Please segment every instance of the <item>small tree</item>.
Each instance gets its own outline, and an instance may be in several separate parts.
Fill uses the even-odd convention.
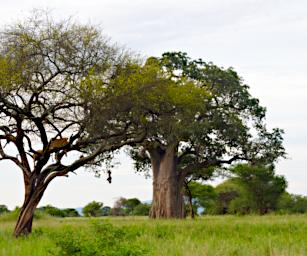
[[[139,199],[135,198],[129,198],[131,199],[127,199],[123,204],[123,207],[125,211],[126,214],[128,215],[132,215],[134,210],[137,206],[141,204],[141,201]]]
[[[238,182],[234,179],[229,179],[216,186],[215,190],[217,194],[217,198],[214,212],[217,214],[225,214],[230,213],[230,206],[232,201],[240,197],[240,195],[245,194],[247,193]]]
[[[250,165],[246,164],[238,164],[230,170],[237,176],[237,180],[244,188],[250,195],[251,199],[251,203],[256,211],[257,211],[261,214],[265,214],[272,210],[275,210],[278,202],[281,196],[285,191],[287,184],[286,180],[283,176],[275,175],[273,166]]]
[[[83,215],[86,217],[98,217],[103,215],[102,206],[103,208],[103,203],[94,201],[86,205],[82,210]]]

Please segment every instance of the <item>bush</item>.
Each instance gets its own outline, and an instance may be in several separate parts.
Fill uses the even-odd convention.
[[[20,210],[20,208],[16,207],[13,211],[9,212],[3,213],[0,218],[0,221],[6,222],[7,221],[13,221],[17,220]]]
[[[18,217],[20,212],[20,208],[18,207],[17,206],[14,210],[1,214],[0,219],[0,221],[4,222],[9,221],[16,221]],[[35,211],[34,215],[34,219],[38,219],[45,218],[48,216],[43,212],[37,211]]]
[[[48,206],[38,208],[37,210],[39,210],[36,212],[41,212],[54,217],[65,217],[65,212],[58,208],[54,207],[50,205],[46,205]]]
[[[9,211],[6,205],[0,205],[0,215],[5,213],[9,212]]]
[[[305,196],[297,195],[286,193],[284,193],[281,197],[279,201],[277,206],[278,212],[283,213],[306,213],[307,211],[307,197]]]
[[[148,216],[150,211],[151,205],[149,204],[141,204],[137,205],[134,209],[132,213],[132,215],[139,216]]]
[[[115,227],[107,222],[103,221],[98,222],[96,221],[91,224],[90,228],[82,229],[78,229],[68,226],[61,230],[53,234],[53,239],[56,245],[57,249],[50,252],[53,255],[59,255],[63,256],[67,255],[72,256],[120,256],[146,255],[147,251],[143,248],[133,242],[138,234],[137,232],[130,231],[123,227]]]

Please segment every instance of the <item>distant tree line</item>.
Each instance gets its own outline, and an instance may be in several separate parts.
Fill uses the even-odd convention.
[[[139,199],[135,198],[125,199],[127,198],[120,197],[114,204],[113,208],[112,208],[108,206],[103,206],[103,203],[94,201],[88,204],[84,207],[82,211],[84,216],[88,217],[111,216],[148,216],[149,214],[150,209],[151,205],[146,203],[142,203]]]
[[[305,196],[290,194],[286,191],[287,183],[284,177],[276,174],[273,166],[255,166],[244,164],[239,164],[230,169],[231,176],[227,180],[215,187],[197,182],[191,181],[187,184],[185,192],[186,212],[192,216],[198,214],[264,214],[272,212],[285,213],[307,213],[307,197]]]
[[[47,206],[40,207],[36,209],[35,213],[35,217],[38,218],[39,218],[44,215],[48,215],[54,217],[80,217],[80,215],[76,209],[72,208],[68,208],[62,209],[55,207],[51,205],[45,205]],[[20,212],[20,207],[16,207],[14,210],[10,211],[6,205],[0,205],[0,216],[3,214],[9,214],[17,217]]]
[[[93,201],[89,203],[82,208],[82,215],[85,217],[90,217],[113,216],[148,216],[150,210],[151,204],[143,203],[137,198],[132,198],[128,199],[121,197],[114,204],[113,208],[108,206],[104,206],[102,202]],[[81,217],[81,215],[76,209],[72,208],[68,208],[62,209],[55,207],[51,205],[48,205],[37,208],[35,212],[35,217],[39,218],[43,215],[48,215],[48,216],[64,218],[65,217]],[[10,211],[6,205],[0,205],[0,215],[10,213],[8,214],[18,215],[20,211],[20,207],[16,207],[14,210]]]

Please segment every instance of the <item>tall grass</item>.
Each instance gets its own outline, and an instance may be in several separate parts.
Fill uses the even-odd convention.
[[[59,219],[51,218],[41,218],[35,222],[34,233],[29,237],[14,239],[11,234],[15,223],[11,221],[2,222],[0,216],[0,255],[10,256],[29,255],[37,256],[46,255],[78,255],[82,256],[109,255],[117,256],[134,255],[178,255],[188,256],[207,255],[211,256],[226,255],[257,255],[261,256],[270,255],[282,256],[287,255],[307,255],[307,215],[283,215],[277,216],[270,215],[266,216],[214,216],[202,217],[195,220],[150,220],[144,217],[114,218],[102,218],[98,219],[76,218]]]

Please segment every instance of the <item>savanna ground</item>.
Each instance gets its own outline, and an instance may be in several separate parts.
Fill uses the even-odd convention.
[[[303,215],[279,215],[257,216],[213,216],[201,217],[194,220],[150,220],[144,217],[119,217],[91,219],[85,218],[71,218],[61,219],[46,217],[35,220],[33,235],[16,239],[12,237],[14,221],[4,216],[0,218],[0,255],[12,256],[76,255],[84,256],[109,255],[116,256],[135,255],[187,255],[191,256],[198,255],[245,255],[257,255],[261,256],[270,255],[307,255],[307,214]]]

